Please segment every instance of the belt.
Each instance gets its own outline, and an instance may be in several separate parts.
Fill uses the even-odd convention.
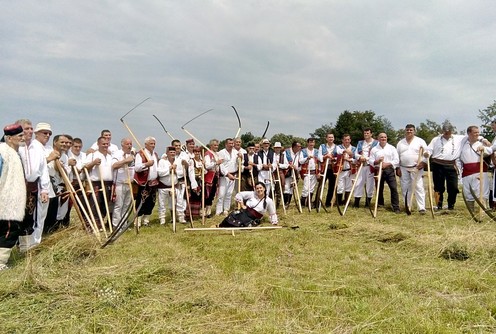
[[[406,168],[412,168],[417,167],[417,165],[407,166],[400,165],[401,167]]]
[[[350,171],[352,169],[349,168],[347,169],[342,169],[342,171]]]
[[[432,158],[432,162],[435,163],[442,165],[455,165],[456,160],[445,160],[434,158]]]

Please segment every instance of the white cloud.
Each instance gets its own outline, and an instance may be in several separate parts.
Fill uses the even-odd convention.
[[[190,126],[205,142],[211,137],[223,138],[234,134],[237,124],[231,105],[236,105],[242,118],[243,130],[260,135],[269,119],[271,123],[268,135],[283,132],[305,137],[323,124],[334,122],[343,110],[372,110],[390,120],[397,129],[408,123],[418,124],[428,119],[439,122],[448,117],[460,128],[479,123],[476,112],[494,101],[496,27],[492,15],[496,6],[492,1],[375,1],[371,2],[329,1],[87,1],[78,3],[59,1],[38,2],[22,1],[3,4],[0,14],[0,91],[1,123],[6,124],[22,117],[54,123],[55,132],[68,132],[93,142],[102,128],[110,128],[117,138],[127,135],[119,119],[127,110],[148,96],[153,98],[128,116],[128,120],[139,138],[154,134],[163,148],[169,142],[152,115],[158,115],[174,135],[182,139],[188,136],[179,128],[182,124],[204,110],[216,109]]]

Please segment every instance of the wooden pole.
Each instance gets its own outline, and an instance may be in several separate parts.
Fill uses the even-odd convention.
[[[86,177],[91,193],[100,223],[101,223],[101,227],[104,233],[106,239],[107,238],[108,238],[107,232],[105,226],[104,221],[102,217],[97,198],[92,182],[87,169],[88,168],[84,167],[84,170]]]
[[[98,227],[96,223],[96,220],[92,211],[91,208],[86,192],[85,188],[82,182],[77,169],[74,165],[73,167],[73,172],[75,175],[79,186],[88,211],[87,211],[91,219],[87,219],[89,223],[92,228],[98,235],[99,240],[101,240],[100,232]],[[81,207],[83,207],[82,203],[81,202]]]
[[[176,196],[175,189],[176,191],[175,182],[175,173],[174,169],[172,169],[170,170],[171,176],[171,195],[172,201],[171,199],[172,219],[173,231],[175,234],[176,230],[176,202],[175,198]]]
[[[101,165],[98,165],[98,170],[102,192],[104,198],[104,202],[106,211],[106,218],[109,226],[109,230],[111,234],[113,230],[113,225],[110,216],[109,207],[108,203],[107,194],[105,187],[105,182],[104,184],[102,169]]]
[[[280,172],[278,165],[278,162],[276,165],[276,172],[278,180],[280,196],[280,201],[281,199],[284,215],[286,215],[287,214],[284,201],[284,196],[281,179]]]
[[[379,169],[377,177],[377,178],[376,197],[374,207],[373,218],[376,218],[377,216],[378,205],[378,201],[380,193],[380,184],[382,176],[382,167],[383,163],[381,160],[379,164]]]
[[[343,216],[344,216],[351,200],[354,190],[356,186],[357,182],[356,178],[361,177],[361,175],[360,174],[363,167],[363,163],[360,163],[360,166],[357,172],[357,176],[354,181],[349,195],[343,211]]]

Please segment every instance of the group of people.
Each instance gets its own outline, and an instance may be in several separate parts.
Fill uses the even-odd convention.
[[[432,170],[436,209],[443,209],[446,191],[447,210],[454,210],[458,191],[458,183],[461,178],[468,208],[474,210],[474,194],[483,194],[483,200],[488,200],[491,186],[486,172],[491,162],[481,158],[492,156],[493,145],[479,136],[478,126],[467,127],[467,135],[453,135],[453,126],[448,122],[443,123],[442,132],[428,144],[415,134],[415,125],[406,124],[404,138],[395,146],[389,144],[386,133],[379,133],[376,140],[370,128],[363,129],[363,138],[353,147],[351,135],[344,134],[340,144],[335,144],[334,134],[328,132],[325,143],[317,146],[315,138],[308,138],[305,147],[295,140],[288,149],[265,138],[259,143],[247,143],[244,148],[240,138],[227,138],[223,149],[219,151],[219,140],[213,138],[204,148],[188,138],[183,146],[179,140],[173,140],[164,153],[159,155],[154,137],[145,138],[143,147],[128,138],[122,138],[120,148],[112,142],[110,130],[103,130],[94,144],[84,153],[82,140],[66,134],[55,135],[50,143],[52,129],[50,123],[40,122],[35,125],[25,118],[5,127],[0,151],[0,269],[5,268],[12,248],[17,244],[22,252],[40,243],[43,234],[69,224],[71,207],[74,207],[85,229],[95,234],[117,228],[134,210],[137,226],[148,226],[157,200],[159,223],[165,225],[167,216],[181,223],[200,217],[204,219],[216,215],[225,217],[221,226],[228,226],[233,196],[236,189],[235,205],[245,213],[250,224],[257,225],[266,212],[272,225],[278,223],[277,209],[286,209],[294,199],[298,207],[330,207],[336,200],[338,204],[351,203],[354,208],[360,207],[361,198],[365,196],[365,205],[369,206],[377,187],[379,205],[384,205],[383,191],[385,182],[390,190],[392,211],[400,214],[400,199],[397,183],[398,177],[406,208],[412,208],[414,196],[418,212],[422,215],[426,211],[423,172],[429,162]],[[301,197],[298,190],[299,179],[302,181]],[[323,194],[327,182],[325,201]],[[496,119],[492,124],[496,131]]]

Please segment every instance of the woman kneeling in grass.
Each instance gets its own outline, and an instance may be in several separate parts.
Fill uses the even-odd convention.
[[[242,210],[237,210],[229,214],[221,223],[218,227],[249,227],[258,226],[262,217],[267,211],[271,224],[277,225],[278,221],[275,206],[273,201],[266,193],[266,185],[262,182],[256,182],[254,191],[246,191],[240,192],[235,195],[235,200],[241,204]]]

